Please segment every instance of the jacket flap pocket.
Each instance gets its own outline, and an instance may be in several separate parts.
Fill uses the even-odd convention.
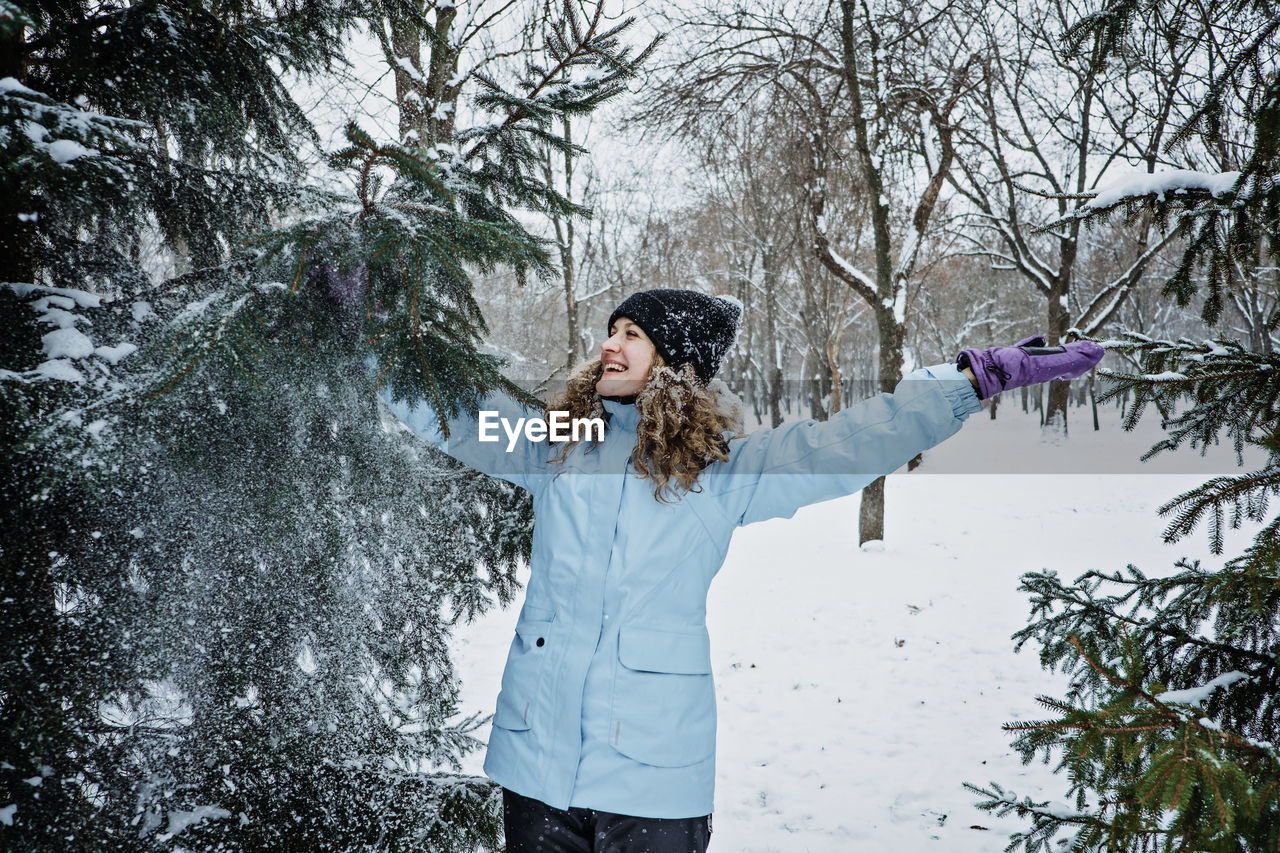
[[[555,619],[555,611],[549,608],[541,607],[529,604],[525,604],[521,610],[517,621],[550,622]]]
[[[532,620],[520,619],[515,626],[516,633],[525,641],[536,645],[539,639],[545,639],[549,633],[553,622],[549,620]]]
[[[698,633],[687,633],[649,628],[625,627],[620,631],[619,648],[619,658],[622,664],[631,670],[683,674],[711,674],[709,635],[705,630]]]
[[[555,618],[555,611],[545,608],[526,605],[522,609],[515,627],[515,631],[522,639],[531,644],[537,644],[538,639],[546,637]]]
[[[515,731],[522,731],[530,728],[528,717],[530,706],[530,700],[510,695],[509,691],[503,691],[499,693],[492,725]]]

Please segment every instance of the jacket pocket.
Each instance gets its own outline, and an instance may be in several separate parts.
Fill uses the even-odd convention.
[[[493,721],[493,725],[510,730],[518,731],[530,729],[536,716],[535,708],[554,631],[554,612],[526,606],[520,614],[504,671]]]
[[[664,767],[681,767],[702,761],[714,754],[716,721],[714,688],[710,662],[710,642],[705,629],[697,633],[624,626],[620,631],[618,652],[619,662],[614,683],[609,743],[621,754],[646,764]]]

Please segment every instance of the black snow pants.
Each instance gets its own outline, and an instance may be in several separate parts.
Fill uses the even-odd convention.
[[[504,822],[507,853],[706,853],[711,833],[711,816],[680,819],[642,818],[574,807],[564,810],[556,809],[541,802],[503,789]]]

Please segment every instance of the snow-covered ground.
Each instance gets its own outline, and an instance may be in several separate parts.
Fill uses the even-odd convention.
[[[1064,781],[1039,762],[1023,767],[1000,724],[1046,716],[1035,695],[1061,695],[1065,679],[1040,669],[1034,647],[1015,655],[1009,636],[1026,623],[1026,598],[1016,591],[1019,574],[1048,567],[1071,579],[1090,568],[1121,569],[1130,561],[1149,573],[1168,571],[1180,555],[1199,557],[1214,566],[1201,533],[1173,546],[1162,544],[1156,506],[1214,473],[1234,470],[1234,457],[1227,449],[1138,466],[1135,459],[1161,435],[1154,422],[1121,434],[1115,410],[1104,410],[1104,431],[1094,434],[1084,412],[1075,413],[1068,442],[1045,442],[1035,419],[1009,407],[994,423],[979,413],[957,437],[930,453],[921,469],[888,480],[885,549],[862,551],[857,545],[858,496],[809,507],[792,518],[741,528],[709,596],[709,618],[719,705],[718,770],[713,852],[1001,851],[1018,822],[978,811],[961,783],[995,780],[1021,794],[1063,802]],[[457,630],[453,652],[463,680],[462,709],[491,713],[515,619],[514,607]],[[985,459],[1001,474],[971,473]],[[482,756],[474,755],[466,769],[479,774]]]

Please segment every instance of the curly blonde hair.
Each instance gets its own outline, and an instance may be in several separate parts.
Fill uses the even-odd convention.
[[[735,418],[720,388],[702,384],[688,363],[678,371],[670,369],[656,353],[648,377],[635,402],[639,415],[636,445],[630,458],[638,478],[652,480],[655,499],[667,503],[687,492],[698,491],[697,481],[703,470],[716,461],[727,461],[729,454],[728,433],[734,431]],[[604,369],[599,359],[583,365],[568,378],[565,391],[548,405],[548,411],[568,411],[570,418],[605,417],[605,411],[596,387]],[[563,462],[578,442],[568,442],[553,461]]]

